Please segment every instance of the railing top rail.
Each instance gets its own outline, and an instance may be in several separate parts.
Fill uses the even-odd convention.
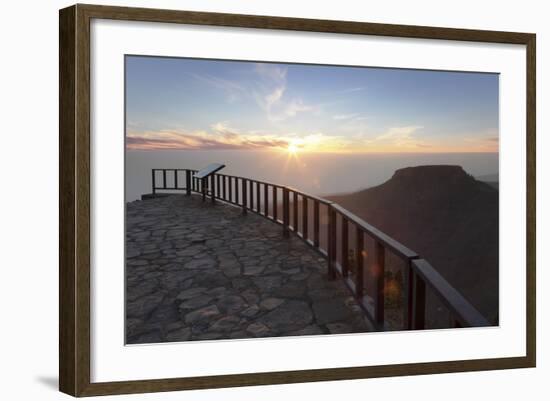
[[[412,268],[436,294],[438,297],[446,306],[460,323],[464,326],[471,326],[476,327],[489,326],[490,324],[484,316],[472,306],[472,304],[467,300],[452,286],[424,259],[417,259],[412,261]]]
[[[332,205],[334,202],[328,200],[299,190],[292,187],[285,187],[290,191],[294,192],[306,198],[317,201],[323,204],[328,205]]]
[[[384,245],[394,251],[400,257],[408,259],[413,259],[418,257],[418,254],[400,243],[383,232],[341,206],[335,203],[331,205],[336,211],[355,224]]]
[[[282,185],[264,181],[261,181],[249,178],[236,176],[228,176],[246,180],[254,183],[258,183],[270,186],[281,189],[282,189],[286,188]]]
[[[273,183],[264,181],[261,181],[250,178],[239,176],[229,175],[227,174],[217,173],[215,174],[223,177],[234,178],[238,180],[245,180],[250,182],[262,184],[282,189],[285,188],[283,185]]]
[[[188,171],[186,170],[192,171],[196,171],[194,170],[187,169],[175,168],[153,168],[152,171]]]

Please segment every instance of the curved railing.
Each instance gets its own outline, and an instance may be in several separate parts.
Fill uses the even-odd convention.
[[[323,255],[328,260],[328,275],[331,280],[341,277],[377,331],[385,329],[386,269],[386,256],[390,254],[403,265],[403,314],[402,321],[403,329],[424,329],[426,324],[426,291],[428,287],[447,309],[451,317],[448,327],[471,327],[490,326],[489,322],[425,260],[411,250],[336,203],[289,187],[247,178],[215,173],[203,180],[193,177],[197,170],[187,169],[152,169],[152,191],[154,196],[161,191],[184,191],[189,195],[194,192],[210,198],[212,202],[218,200],[240,207],[243,213],[254,212],[282,226],[284,236],[288,237],[291,231]],[[372,244],[373,256],[367,253],[366,240]],[[371,285],[371,294],[366,295],[365,285]],[[371,261],[367,269],[365,261]]]

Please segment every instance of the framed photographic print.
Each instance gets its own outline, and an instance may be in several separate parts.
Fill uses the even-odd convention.
[[[84,396],[530,367],[535,367],[535,34],[86,5],[76,5],[60,11],[60,391],[76,396]]]

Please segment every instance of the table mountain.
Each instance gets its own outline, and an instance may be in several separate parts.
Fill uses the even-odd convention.
[[[440,165],[403,168],[396,171],[391,179],[381,185],[353,193],[326,197],[336,202],[415,251],[423,258],[427,260],[483,314],[494,324],[498,324],[499,194],[497,189],[472,177],[459,166]]]

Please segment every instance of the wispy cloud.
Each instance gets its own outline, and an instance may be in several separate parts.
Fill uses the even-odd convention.
[[[253,91],[253,95],[259,107],[264,110],[268,119],[273,122],[285,120],[303,112],[314,111],[316,107],[305,103],[302,98],[294,96],[288,93],[288,82],[287,80],[288,68],[271,64],[261,63],[255,64],[255,71],[259,79],[254,86]]]
[[[478,132],[466,132],[462,133],[458,136],[461,142],[467,146],[473,151],[497,152],[499,147],[500,140],[498,134],[498,130],[493,128],[489,128],[491,129],[482,130]]]
[[[399,126],[397,127],[391,127],[383,133],[376,136],[371,140],[369,142],[371,145],[381,147],[391,146],[397,149],[421,147],[425,147],[426,143],[415,136],[418,131],[424,128],[423,126]]]
[[[279,137],[271,135],[243,134],[229,128],[221,123],[212,125],[212,132],[196,132],[174,131],[167,130],[138,133],[129,133],[126,139],[126,147],[130,150],[235,150],[240,150],[270,148],[286,148],[289,144],[289,140]]]
[[[288,93],[288,82],[287,78],[288,70],[286,66],[264,63],[255,63],[252,74],[247,80],[239,81],[214,76],[207,74],[190,73],[192,77],[224,92],[228,101],[232,103],[239,100],[246,99],[252,99],[265,114],[266,118],[273,122],[283,121],[289,118],[297,116],[299,113],[319,110],[318,106],[308,104],[300,97],[294,96]]]
[[[226,96],[226,99],[231,103],[239,99],[247,96],[248,94],[247,88],[235,81],[214,76],[209,74],[205,74],[189,73],[189,75],[198,80],[218,89],[222,90]]]
[[[305,104],[301,99],[293,99],[287,103],[283,106],[280,114],[279,115],[278,119],[293,117],[297,115],[298,113],[316,110],[316,107],[309,105]],[[274,118],[276,117],[271,116]]]
[[[338,120],[350,120],[355,118],[359,116],[359,114],[357,113],[351,113],[349,114],[341,114],[335,115],[334,114],[333,119]]]
[[[255,63],[255,70],[258,75],[263,78],[277,82],[285,82],[286,80],[288,69],[287,67],[280,65],[265,63]]]

